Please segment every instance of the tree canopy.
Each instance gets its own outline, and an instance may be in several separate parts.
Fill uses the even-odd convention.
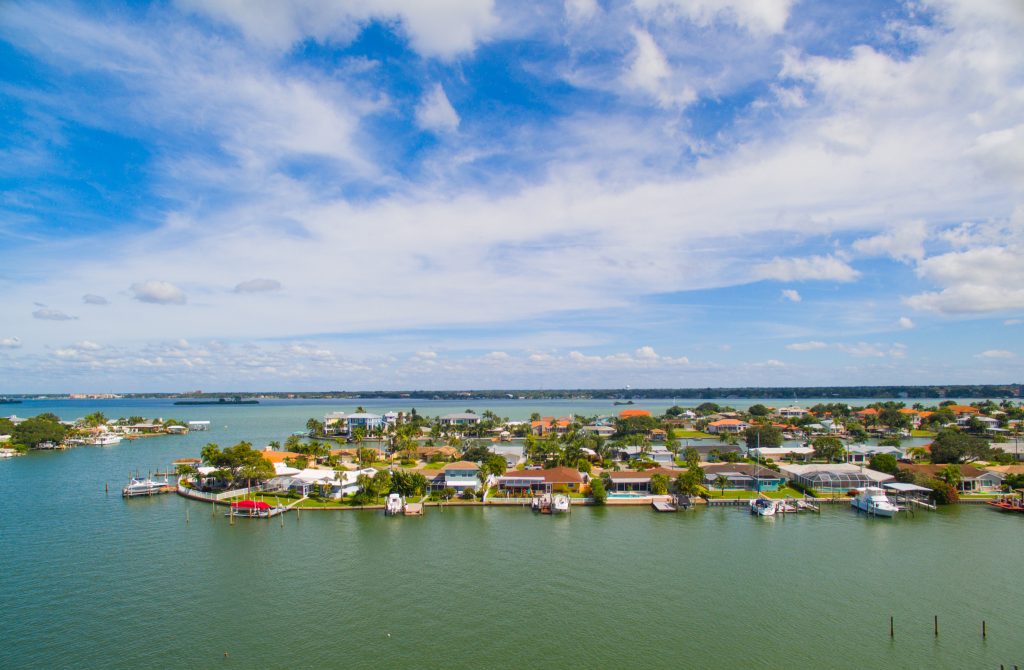
[[[56,416],[52,414],[41,414],[30,418],[14,426],[11,434],[13,443],[23,445],[30,448],[34,448],[45,442],[59,443],[63,440],[67,432],[66,427],[60,423]]]
[[[783,438],[781,430],[771,425],[755,425],[747,428],[744,432],[744,438],[747,448],[763,447],[768,448],[776,448],[781,446],[783,442]]]
[[[992,451],[987,441],[980,437],[963,433],[957,430],[945,429],[938,434],[931,445],[932,462],[937,464],[954,463],[967,463],[989,457]]]

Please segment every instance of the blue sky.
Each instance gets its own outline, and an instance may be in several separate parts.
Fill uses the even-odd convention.
[[[361,2],[182,0],[150,4],[5,2],[0,15],[0,393],[217,389],[345,389],[1005,383],[1024,379],[1024,51],[1024,8],[1014,0],[939,0],[853,3],[722,0]]]

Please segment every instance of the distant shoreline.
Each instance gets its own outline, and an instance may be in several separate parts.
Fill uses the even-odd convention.
[[[192,393],[125,393],[75,394],[69,393],[27,394],[7,393],[6,398],[14,401],[33,400],[175,399],[184,404],[219,404],[219,398],[236,397],[246,400],[265,399],[289,400],[330,399],[352,400],[368,399],[473,401],[478,400],[589,400],[636,401],[656,399],[701,400],[722,400],[862,398],[904,400],[958,398],[1021,398],[1024,393],[1024,384],[1015,383],[999,385],[892,385],[868,386],[668,388],[633,389],[503,389],[359,391],[227,391]]]

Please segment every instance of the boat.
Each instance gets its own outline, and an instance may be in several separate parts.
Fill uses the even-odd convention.
[[[899,511],[899,507],[891,502],[886,495],[884,489],[877,487],[862,487],[856,489],[857,495],[851,500],[851,504],[854,508],[875,516],[892,517]]]
[[[169,490],[169,485],[167,481],[161,482],[155,481],[151,479],[132,478],[127,486],[123,488],[122,495],[127,498],[131,497],[146,496],[154,495],[163,493]]]
[[[552,504],[553,504],[551,495],[547,493],[539,494],[534,496],[531,502],[531,510],[545,514],[550,514],[552,511]]]
[[[20,404],[23,402],[18,399],[13,399],[5,397],[0,397],[0,404]]]
[[[221,398],[214,400],[205,400],[201,399],[193,400],[180,400],[173,403],[175,405],[214,405],[223,406],[246,405],[254,405],[259,404],[259,400],[249,399],[244,400],[237,396],[231,399]]]
[[[231,503],[230,510],[226,516],[234,516],[248,518],[269,518],[272,514],[272,507],[268,503],[258,500],[242,500]]]
[[[391,493],[387,498],[384,511],[386,516],[394,516],[401,515],[405,505],[402,496],[398,493]]]
[[[750,501],[750,512],[759,516],[774,516],[776,512],[776,502],[767,498],[757,498]]]
[[[560,494],[554,496],[551,506],[551,513],[565,513],[570,511],[570,498],[566,495]]]
[[[123,438],[119,435],[103,434],[105,435],[98,435],[88,439],[83,443],[95,446],[108,446],[120,443]]]
[[[1003,496],[997,500],[987,502],[986,504],[995,508],[1003,512],[1007,512],[1024,513],[1024,489],[1015,489],[1019,496],[1015,497],[1009,495]]]

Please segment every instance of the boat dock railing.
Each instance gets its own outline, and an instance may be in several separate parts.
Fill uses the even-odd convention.
[[[264,486],[260,485],[220,492],[209,492],[199,491],[186,486],[184,482],[179,481],[177,487],[177,493],[185,497],[213,502],[217,502],[255,492],[260,492],[264,490]]]

